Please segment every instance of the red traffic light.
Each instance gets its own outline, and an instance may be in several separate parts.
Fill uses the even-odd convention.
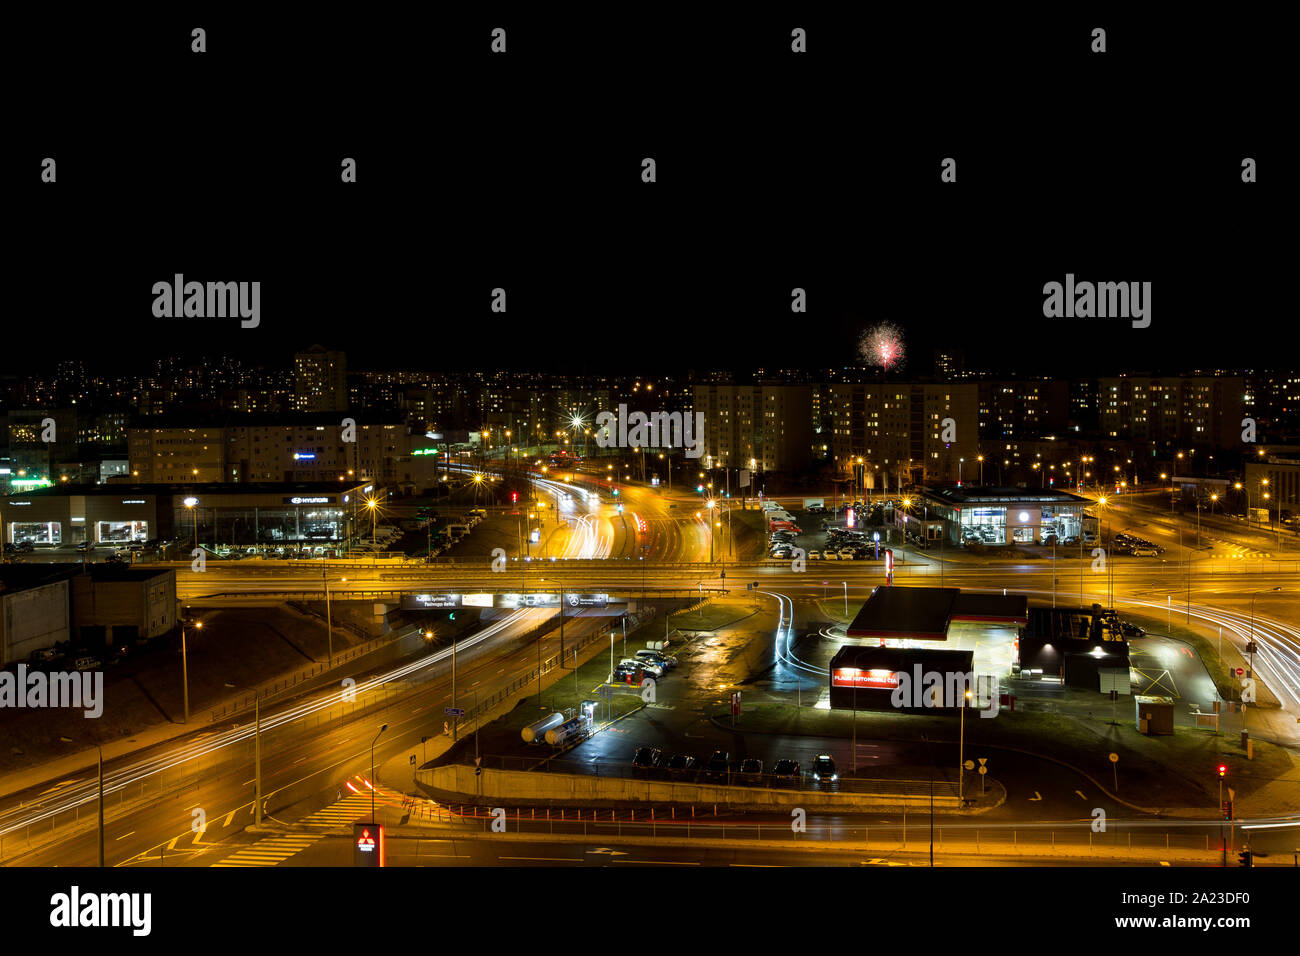
[[[1226,776],[1227,772],[1227,766],[1221,763],[1218,767],[1218,774],[1221,778]]]
[[[518,499],[518,492],[511,492],[511,499],[512,503],[517,503]]]

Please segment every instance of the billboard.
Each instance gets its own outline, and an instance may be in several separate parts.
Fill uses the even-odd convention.
[[[401,609],[406,610],[414,610],[444,608],[460,608],[460,594],[403,594],[401,598]]]

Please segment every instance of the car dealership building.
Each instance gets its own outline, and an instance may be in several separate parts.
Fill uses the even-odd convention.
[[[68,547],[86,542],[106,546],[125,546],[154,539],[196,540],[207,545],[278,545],[308,542],[340,542],[347,537],[349,524],[371,524],[365,508],[367,498],[385,493],[372,484],[322,483],[230,484],[142,484],[62,485],[0,499],[0,535],[6,550],[27,541],[37,548]]]
[[[1084,532],[1095,533],[1095,518],[1084,514],[1090,500],[1064,491],[967,486],[922,490],[919,500],[913,503],[912,512],[924,515],[932,522],[938,517],[942,522],[945,542],[954,545],[982,544],[988,546],[1023,544],[1078,544]]]

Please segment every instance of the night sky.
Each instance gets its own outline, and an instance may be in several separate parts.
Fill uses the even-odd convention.
[[[11,265],[1,372],[47,369],[62,358],[83,358],[94,371],[132,371],[158,355],[228,354],[275,366],[314,342],[347,351],[351,369],[520,369],[628,373],[851,365],[861,329],[884,319],[903,329],[913,374],[929,373],[934,347],[961,347],[967,366],[1010,373],[1080,375],[1126,371],[1295,365],[1300,334],[1281,289],[1291,264],[1275,239],[1285,172],[1266,74],[1196,52],[1205,34],[1165,25],[1114,30],[1105,58],[1087,53],[1085,20],[951,19],[927,35],[913,22],[842,23],[802,17],[819,55],[802,60],[788,54],[788,17],[691,19],[692,29],[513,18],[506,63],[485,52],[495,10],[422,39],[372,25],[263,28],[213,20],[207,59],[188,53],[188,23],[151,21],[104,54],[91,26],[44,51],[51,57],[109,57],[103,85],[53,86],[21,102],[7,155],[11,233],[22,238]],[[151,286],[180,272],[190,280],[262,281],[262,326],[244,331],[234,320],[154,319]],[[1070,272],[1080,280],[1153,282],[1151,328],[1134,330],[1125,320],[1044,319],[1042,286]],[[39,184],[34,172],[45,154],[58,158],[59,183]],[[351,63],[338,55],[345,40],[385,56]],[[1260,183],[1240,183],[1241,157],[1258,159]],[[358,160],[358,184],[338,182],[342,156]],[[809,313],[790,314],[791,288],[807,289]],[[938,182],[943,157],[958,159],[958,183]],[[508,313],[489,311],[492,288],[507,289]],[[658,183],[640,182],[642,157],[656,158]]]

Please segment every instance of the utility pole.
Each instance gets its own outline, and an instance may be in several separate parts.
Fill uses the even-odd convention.
[[[255,695],[255,797],[254,808],[255,825],[260,827],[262,820],[262,791],[261,768],[260,721],[260,695]]]
[[[187,670],[187,655],[186,632],[185,622],[183,620],[182,625],[182,655],[183,689],[183,723],[188,724],[189,715],[188,677]]]
[[[98,756],[98,866],[103,869],[105,865],[104,834],[104,779],[102,747],[97,744]]]

